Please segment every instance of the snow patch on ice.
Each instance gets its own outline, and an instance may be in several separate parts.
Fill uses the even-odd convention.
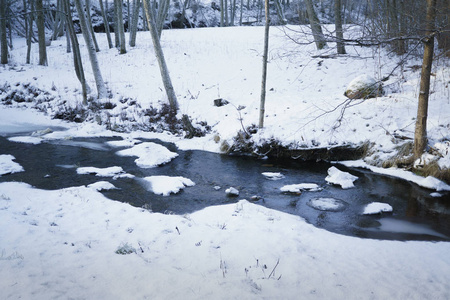
[[[13,173],[20,172],[24,171],[24,169],[21,165],[16,162],[12,161],[16,158],[15,157],[9,154],[4,154],[0,155],[0,176],[7,174]]]
[[[98,191],[114,189],[116,189],[116,188],[112,183],[105,181],[100,181],[88,185],[89,188],[92,188]]]
[[[262,172],[264,173],[260,173],[268,179],[271,180],[279,180],[284,178],[285,177],[282,173],[278,172]]]
[[[118,155],[125,156],[136,156],[138,157],[135,161],[138,166],[142,168],[152,168],[162,164],[170,162],[174,158],[179,154],[172,152],[162,145],[151,142],[145,142],[132,147],[132,148],[127,149],[116,152]]]
[[[175,194],[186,187],[193,186],[196,184],[192,180],[180,176],[174,177],[166,176],[160,175],[162,176],[153,176],[145,177],[144,180],[149,183],[149,188],[153,193],[165,196],[169,196],[172,192]]]
[[[313,198],[315,199],[310,199],[307,203],[307,205],[315,209],[323,211],[329,211],[336,212],[344,210],[347,206],[348,205],[345,201],[337,199],[331,198]]]
[[[324,179],[328,182],[332,184],[340,185],[343,189],[346,189],[354,187],[354,186],[353,182],[359,178],[355,176],[354,176],[347,172],[344,172],[340,170],[333,166],[328,169],[328,176]]]
[[[282,192],[289,193],[302,193],[300,192],[304,190],[313,191],[319,191],[323,189],[318,185],[313,183],[299,183],[301,184],[296,184],[286,185],[280,188],[281,193]]]
[[[363,213],[365,215],[378,214],[384,212],[392,212],[393,210],[392,206],[386,203],[376,202],[372,202],[365,207]]]
[[[34,144],[40,144],[43,140],[42,138],[33,136],[19,136],[15,137],[12,137],[8,138],[9,141],[16,142]]]

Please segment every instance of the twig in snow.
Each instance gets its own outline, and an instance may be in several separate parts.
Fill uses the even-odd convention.
[[[277,262],[270,274],[269,273],[268,279],[274,274],[275,270],[279,264],[280,259],[278,258]],[[281,276],[280,277],[281,279]]]

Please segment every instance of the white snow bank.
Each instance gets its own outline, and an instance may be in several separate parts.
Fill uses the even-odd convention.
[[[359,178],[355,176],[354,176],[347,172],[340,171],[340,170],[333,166],[328,169],[328,176],[324,179],[328,182],[332,184],[340,185],[343,189],[346,189],[354,187],[353,182]]]
[[[266,208],[246,201],[208,208],[183,216],[154,213],[106,198],[92,188],[76,187],[52,191],[35,189],[25,183],[0,183],[0,227],[8,230],[0,230],[0,287],[3,299],[203,299],[365,299],[369,296],[373,299],[450,299],[450,242],[404,242],[363,239],[339,235],[312,226],[299,217]],[[118,248],[125,245],[136,250],[127,255],[116,254]]]
[[[145,142],[132,147],[132,148],[127,149],[116,152],[118,155],[125,156],[136,156],[138,157],[135,161],[138,166],[142,168],[151,168],[169,162],[179,154],[172,152],[162,145],[151,142]]]
[[[116,189],[116,188],[112,183],[105,181],[101,181],[93,183],[87,186],[90,188],[92,188],[98,191],[114,189]]]
[[[315,191],[319,191],[323,189],[318,185],[313,183],[299,183],[301,184],[296,184],[286,185],[280,188],[281,193],[282,192],[293,193],[302,193],[300,192],[304,190]]]
[[[429,189],[433,189],[437,191],[450,191],[450,186],[434,177],[430,176],[425,178],[414,174],[408,171],[396,168],[382,168],[369,165],[362,160],[358,160],[354,161],[346,161],[338,162],[348,167],[356,167],[365,168],[375,173],[387,175],[400,178],[414,183],[418,185]]]
[[[196,184],[192,180],[179,176],[175,177],[165,176],[150,176],[143,179],[150,184],[150,189],[153,193],[158,194],[165,196],[169,196],[172,193],[177,193],[186,187],[193,186]]]
[[[282,173],[278,172],[262,172],[264,173],[260,173],[268,179],[271,180],[279,180],[284,178],[284,175]]]
[[[386,203],[376,202],[372,202],[365,207],[363,213],[364,215],[377,214],[384,212],[392,212],[393,210],[392,206]]]
[[[21,165],[16,162],[12,161],[16,158],[14,156],[7,154],[4,154],[0,155],[0,176],[7,174],[13,173],[20,172],[24,171],[24,169]]]

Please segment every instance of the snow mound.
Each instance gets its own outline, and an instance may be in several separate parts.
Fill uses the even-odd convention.
[[[35,144],[39,144],[41,143],[43,139],[39,137],[33,136],[16,136],[18,137],[14,137],[8,138],[9,141],[22,143]]]
[[[111,177],[124,173],[123,169],[119,166],[115,166],[111,167],[104,168],[88,167],[83,167],[77,168],[77,173],[80,174],[95,174],[96,176],[105,177]]]
[[[229,187],[229,188],[225,190],[225,193],[229,196],[239,196],[239,192],[236,188],[232,187]]]
[[[96,190],[97,191],[108,190],[112,189],[116,189],[116,188],[112,183],[105,181],[101,181],[93,183],[87,186],[90,188],[92,188]]]
[[[351,81],[347,87],[345,93],[345,95],[351,99],[371,98],[379,96],[382,94],[382,86],[380,82],[378,82],[372,77],[366,74],[359,76]]]
[[[137,144],[141,143],[141,141],[137,139],[128,138],[128,139],[119,140],[115,141],[111,141],[105,142],[109,145],[113,147],[131,147]]]
[[[379,214],[383,212],[392,212],[393,210],[392,206],[386,203],[374,202],[372,202],[366,206],[363,212],[364,215]]]
[[[279,180],[285,177],[284,176],[284,175],[278,172],[262,172],[264,173],[260,173],[268,179],[271,180]]]
[[[116,152],[118,155],[125,156],[136,156],[138,157],[135,161],[138,166],[142,168],[150,168],[155,167],[162,164],[170,162],[174,158],[179,154],[172,152],[162,145],[151,142],[146,142],[127,149]]]
[[[304,190],[313,191],[319,191],[323,189],[318,185],[313,183],[301,183],[299,184],[286,185],[280,188],[280,191],[286,193],[302,193],[300,192]]]
[[[346,189],[354,187],[353,182],[359,177],[354,176],[347,172],[340,171],[340,170],[333,166],[328,169],[328,176],[324,179],[328,182],[332,184],[340,185],[343,189]]]
[[[4,155],[0,155],[0,176],[7,174],[13,173],[20,172],[24,171],[24,168],[19,164],[13,161],[15,158],[14,156],[7,154],[2,154]]]
[[[310,199],[307,203],[307,205],[317,210],[323,211],[327,211],[336,212],[343,211],[348,205],[345,201],[337,199],[331,198],[313,198],[315,199]]]
[[[150,189],[153,193],[165,196],[169,196],[172,192],[175,194],[186,187],[193,186],[196,184],[192,180],[179,176],[175,177],[165,176],[150,176],[143,179],[150,184]]]

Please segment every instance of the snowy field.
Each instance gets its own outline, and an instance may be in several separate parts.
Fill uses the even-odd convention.
[[[9,299],[450,299],[450,242],[384,241],[348,237],[318,229],[298,217],[259,206],[243,199],[236,204],[210,207],[187,215],[164,215],[107,199],[98,190],[113,188],[100,177],[95,184],[52,191],[40,190],[19,182],[0,182],[0,287],[2,298]],[[51,114],[65,107],[81,106],[80,90],[73,70],[71,53],[66,55],[64,39],[54,42],[49,49],[49,67],[37,67],[37,48],[33,50],[33,66],[24,65],[24,41],[16,41],[11,66],[1,67],[0,78],[18,91],[28,84],[47,92],[54,100],[48,102],[42,99],[0,107],[0,133],[16,136],[11,141],[37,143],[47,140],[91,136],[121,136],[129,148],[121,154],[137,156],[136,164],[141,167],[151,167],[171,160],[175,155],[165,148],[137,142],[138,138],[157,138],[175,143],[181,149],[200,149],[218,152],[222,140],[230,143],[238,130],[257,122],[258,116],[263,28],[248,27],[164,31],[162,41],[182,113],[189,114],[196,122],[205,121],[212,127],[212,134],[188,141],[166,133],[147,133],[139,131],[119,134],[109,131],[93,122],[77,124],[53,120],[47,115],[31,111],[30,107],[37,106]],[[358,144],[368,141],[375,143],[373,157],[389,157],[401,142],[395,136],[413,136],[419,73],[410,67],[421,63],[413,60],[403,69],[398,69],[386,84],[386,95],[349,108],[338,125],[340,110],[331,111],[346,98],[342,95],[348,83],[363,72],[378,79],[390,73],[399,59],[371,49],[348,48],[349,55],[332,59],[310,58],[317,53],[311,47],[292,44],[279,29],[273,27],[269,62],[266,128],[254,137],[256,143],[275,138],[287,145],[309,147]],[[98,119],[131,128],[133,122],[148,122],[141,110],[166,101],[148,33],[139,33],[137,47],[124,55],[107,49],[103,35],[99,35],[102,51],[98,53],[104,77],[114,97],[108,100],[118,105],[108,112],[99,112]],[[440,154],[436,156],[441,166],[450,166],[449,141],[450,93],[445,84],[449,77],[448,62],[438,60],[434,73],[430,106],[429,130],[430,140]],[[188,179],[155,177],[146,179],[161,184],[157,192],[170,195],[170,189],[195,184]],[[0,155],[0,177],[12,172],[27,172],[9,155]],[[331,169],[327,181],[348,188],[357,183],[352,177]],[[111,176],[132,176],[113,166],[104,170],[91,166],[76,171]],[[444,192],[450,188],[442,182],[427,178],[428,188]],[[366,213],[391,209],[382,203],[374,203]],[[390,168],[390,173],[411,180],[416,176]],[[214,108],[213,100],[220,97],[233,104]],[[85,67],[90,87],[96,87],[86,59]],[[323,201],[313,204],[324,208],[340,204]],[[119,102],[125,97],[136,99],[135,105]],[[289,190],[316,187],[305,185],[284,187]],[[49,127],[56,129],[31,136],[29,132],[44,130]],[[275,180],[283,174],[271,173],[263,175]],[[142,154],[149,149],[155,154],[149,158]],[[347,163],[368,167],[363,161]]]

